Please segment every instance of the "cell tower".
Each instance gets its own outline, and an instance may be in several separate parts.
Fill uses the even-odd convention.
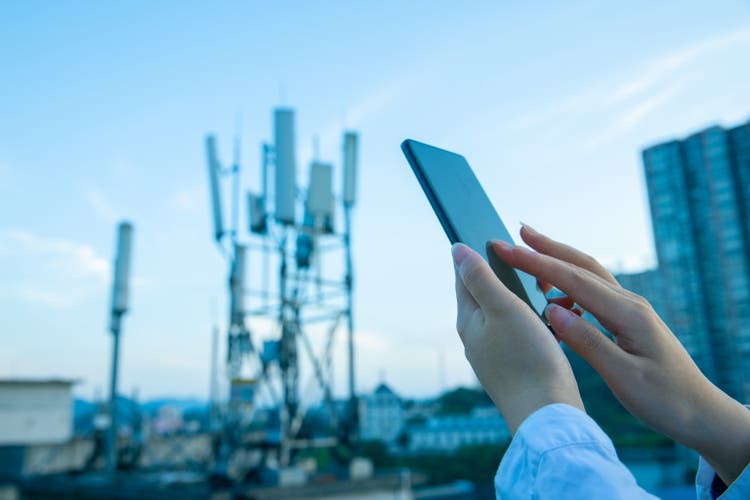
[[[273,112],[273,143],[262,143],[260,169],[260,192],[247,192],[247,231],[239,231],[239,141],[235,142],[233,166],[225,168],[220,164],[215,136],[206,136],[206,148],[215,240],[228,261],[230,307],[227,340],[226,374],[230,384],[229,402],[222,414],[222,445],[224,461],[235,448],[255,446],[244,430],[251,427],[254,413],[262,398],[279,408],[280,436],[275,444],[266,435],[264,448],[278,444],[279,460],[283,466],[288,463],[295,449],[310,445],[311,439],[301,439],[300,433],[305,413],[312,402],[304,399],[311,391],[301,392],[301,361],[307,360],[311,375],[328,410],[333,434],[326,443],[351,442],[356,438],[358,414],[355,389],[352,304],[353,276],[351,253],[351,214],[355,204],[358,137],[353,131],[343,135],[342,190],[338,198],[333,191],[334,165],[315,159],[310,165],[309,184],[305,190],[298,187],[294,110],[280,107]],[[349,398],[345,417],[340,419],[334,404],[331,387],[334,337],[342,329],[347,330]],[[223,221],[222,178],[232,175],[231,229],[225,230]],[[310,334],[312,327],[326,332],[324,342],[316,348]],[[344,215],[343,229],[337,230],[336,213],[339,203]]]
[[[113,340],[109,403],[108,411],[109,415],[109,425],[106,442],[106,466],[109,473],[113,474],[117,471],[118,451],[117,395],[119,360],[119,348],[122,319],[129,307],[129,286],[131,262],[131,252],[133,232],[133,225],[128,222],[122,222],[118,225],[117,234],[117,249],[115,258],[111,305],[110,328]]]

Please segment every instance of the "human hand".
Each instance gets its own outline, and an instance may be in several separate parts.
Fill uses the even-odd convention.
[[[555,241],[524,225],[521,232],[522,239],[537,252],[498,241],[492,245],[498,256],[508,264],[535,276],[542,282],[549,283],[566,293],[570,300],[584,307],[614,336],[614,342],[586,320],[557,305],[550,305],[545,312],[558,338],[587,360],[602,377],[625,408],[650,427],[699,452],[712,466],[726,484],[731,484],[750,461],[750,412],[716,387],[703,375],[680,343],[645,299],[622,288],[608,271],[591,257],[573,248]]]
[[[481,256],[464,244],[455,244],[452,251],[456,273],[457,329],[465,348],[466,357],[484,388],[503,415],[513,434],[526,417],[541,407],[555,403],[566,403],[584,409],[575,379],[566,357],[546,326],[526,304],[504,286]]]

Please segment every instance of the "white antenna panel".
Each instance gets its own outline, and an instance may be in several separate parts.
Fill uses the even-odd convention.
[[[343,161],[344,165],[343,180],[343,199],[345,207],[354,205],[356,198],[357,165],[358,155],[358,135],[354,132],[347,132],[344,134],[343,153]]]
[[[128,308],[130,267],[131,261],[131,253],[133,226],[128,222],[123,222],[118,225],[117,252],[115,262],[112,301],[112,313],[117,315],[126,312]]]
[[[250,231],[259,234],[265,234],[267,231],[266,216],[265,201],[263,196],[251,193],[247,193],[248,218]]]
[[[241,318],[244,312],[244,299],[245,281],[246,259],[246,246],[235,243],[234,250],[234,257],[230,281],[231,297],[231,311],[232,321],[236,321],[237,319]]]
[[[332,191],[332,165],[318,162],[312,162],[310,169],[310,182],[308,190],[307,205],[307,209],[314,218],[319,218],[332,217],[334,209],[334,199]]]
[[[275,163],[275,218],[280,222],[287,224],[295,224],[295,206],[296,176],[294,117],[294,111],[290,109],[275,109],[274,114],[274,125]]]
[[[207,135],[205,140],[207,164],[209,177],[209,181],[214,229],[214,236],[217,241],[223,236],[222,207],[220,192],[219,174],[221,167],[216,154],[216,141],[214,135]]]

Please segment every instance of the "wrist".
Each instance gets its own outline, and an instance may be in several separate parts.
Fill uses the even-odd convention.
[[[750,461],[750,411],[739,403],[714,386],[711,396],[704,399],[708,406],[705,412],[697,419],[695,428],[692,433],[695,437],[694,443],[688,445],[697,451],[712,467],[718,476],[723,480],[726,485],[730,485],[742,472]]]
[[[514,435],[522,423],[531,415],[545,406],[556,404],[565,404],[577,408],[585,413],[585,409],[576,387],[574,392],[567,390],[556,390],[553,388],[542,390],[536,388],[532,390],[515,390],[512,398],[505,397],[497,399],[491,395],[493,400],[505,419],[511,434]]]

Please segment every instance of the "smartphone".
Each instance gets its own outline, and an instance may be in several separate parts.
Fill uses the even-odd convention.
[[[401,145],[402,150],[451,243],[461,242],[472,248],[486,259],[496,275],[509,289],[525,302],[546,322],[543,313],[548,301],[542,291],[538,288],[536,278],[508,265],[499,258],[488,243],[491,240],[501,240],[514,244],[513,240],[465,158],[461,155],[407,138]]]

